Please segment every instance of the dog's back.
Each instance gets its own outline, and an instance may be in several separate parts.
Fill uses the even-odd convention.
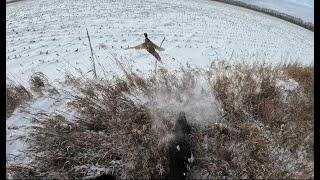
[[[168,177],[170,179],[185,179],[188,172],[188,170],[190,163],[191,156],[192,156],[190,140],[189,135],[191,133],[191,129],[186,119],[185,113],[181,112],[176,122],[175,129],[175,137],[169,148],[169,165],[170,171]]]

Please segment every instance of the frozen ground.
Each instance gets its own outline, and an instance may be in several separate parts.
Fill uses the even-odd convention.
[[[33,72],[42,71],[51,81],[62,78],[66,72],[77,73],[82,71],[86,74],[91,68],[89,43],[85,32],[88,27],[96,59],[101,65],[97,64],[97,69],[102,76],[102,66],[106,71],[114,69],[114,63],[113,56],[117,56],[119,60],[131,66],[133,70],[139,70],[145,73],[154,68],[155,59],[144,51],[126,50],[122,48],[139,44],[144,41],[143,32],[148,33],[151,40],[159,44],[165,36],[166,39],[162,46],[167,50],[159,53],[168,68],[174,68],[187,62],[200,66],[208,66],[212,61],[245,62],[262,62],[271,63],[283,61],[296,61],[309,64],[313,62],[314,44],[314,33],[295,25],[267,15],[242,8],[205,0],[196,1],[192,0],[180,0],[176,1],[160,0],[139,1],[135,0],[107,1],[86,1],[39,0],[35,1],[23,1],[15,3],[7,4],[6,23],[6,47],[7,77],[27,86],[27,80]]]
[[[43,72],[48,78],[50,83],[59,87],[59,83],[63,80],[66,74],[73,74],[77,76],[90,75],[91,66],[89,45],[86,33],[86,27],[90,34],[94,51],[98,76],[110,77],[120,73],[114,59],[115,57],[127,67],[142,74],[148,74],[154,69],[155,59],[145,51],[123,50],[129,46],[134,46],[143,42],[143,33],[148,33],[151,40],[158,44],[165,38],[163,46],[166,50],[159,53],[168,69],[177,69],[182,64],[188,63],[195,66],[206,67],[215,61],[226,61],[230,63],[244,62],[251,63],[264,61],[268,64],[291,61],[295,61],[306,64],[314,63],[314,33],[301,27],[264,14],[238,7],[206,0],[179,0],[175,1],[163,0],[121,0],[117,1],[109,0],[96,0],[92,1],[78,0],[30,0],[6,4],[6,67],[7,83],[13,81],[29,88],[29,77],[36,72]],[[31,117],[25,117],[25,113],[18,109],[7,121],[7,158],[9,159],[19,154],[24,147],[23,143],[16,139],[27,132]],[[42,96],[34,99],[26,104],[27,108],[19,107],[25,111],[30,111],[36,114],[44,110],[50,112],[64,109],[65,103],[53,98]]]

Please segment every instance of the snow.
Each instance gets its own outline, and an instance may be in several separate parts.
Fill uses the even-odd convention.
[[[286,82],[282,80],[277,80],[276,82],[276,86],[281,88],[282,89],[286,91],[291,91],[295,89],[299,86],[298,82],[296,82],[296,81],[292,79],[288,79],[288,81]]]
[[[182,64],[188,63],[202,67],[208,66],[211,62],[224,60],[233,63],[249,63],[265,61],[267,63],[274,63],[286,61],[297,61],[308,65],[314,61],[314,33],[291,23],[257,12],[221,3],[205,0],[196,1],[192,0],[180,0],[176,1],[160,0],[139,1],[135,0],[105,1],[100,0],[88,1],[36,0],[38,1],[22,1],[15,3],[7,4],[6,27],[7,77],[21,81],[23,85],[28,86],[28,78],[35,72],[41,71],[52,81],[62,78],[67,72],[79,76],[91,76],[92,65],[90,59],[90,51],[86,31],[88,29],[94,51],[97,71],[99,76],[109,76],[121,74],[116,65],[114,58],[116,58],[134,71],[149,74],[154,68],[155,58],[145,51],[139,51],[132,49],[124,50],[124,48],[142,43],[144,39],[143,32],[149,33],[149,38],[158,45],[165,36],[166,39],[162,45],[166,50],[159,53],[168,69],[175,69]]]
[[[276,10],[280,12],[285,13],[292,16],[300,18],[305,21],[309,22],[314,23],[314,1],[312,0],[280,0],[282,1],[276,0],[239,0],[246,3],[251,4],[270,9]]]
[[[67,121],[70,121],[72,116],[74,112],[72,109],[68,108],[67,104],[71,98],[69,94],[60,90],[60,95],[56,97],[52,97],[52,95],[46,94],[36,97],[30,101],[18,107],[8,120],[7,118],[6,125],[6,155],[8,164],[25,164],[31,162],[31,158],[26,156],[25,152],[29,147],[26,142],[30,137],[27,135],[32,131],[31,127],[34,125],[32,120],[35,116],[39,120],[44,120],[46,115],[50,115],[62,113],[65,115]],[[45,117],[41,118],[42,114]]]
[[[81,78],[87,78],[92,76],[91,54],[85,28],[88,29],[93,48],[98,76],[108,78],[115,76],[120,76],[124,73],[119,69],[116,60],[120,62],[127,68],[139,74],[148,75],[154,70],[156,59],[146,51],[124,50],[125,47],[138,45],[144,41],[143,33],[148,33],[149,38],[158,45],[165,36],[163,46],[166,50],[159,53],[164,62],[163,66],[171,70],[176,70],[187,63],[194,67],[206,68],[212,63],[223,61],[230,63],[266,63],[271,64],[290,61],[295,61],[305,64],[314,63],[314,33],[291,23],[264,14],[238,7],[207,0],[178,0],[174,1],[164,0],[96,0],[92,1],[78,0],[29,0],[6,4],[6,67],[7,83],[14,81],[30,89],[29,79],[31,75],[37,72],[44,73],[52,85],[59,88],[60,95],[55,98],[51,98],[47,95],[37,97],[24,106],[20,106],[6,122],[7,130],[7,140],[6,155],[10,163],[17,162],[10,159],[14,156],[21,156],[21,162],[29,161],[21,152],[27,148],[24,141],[16,138],[27,135],[30,131],[31,121],[32,116],[26,116],[25,110],[36,114],[43,111],[47,113],[68,112],[66,104],[71,95],[68,90],[60,84],[68,73]],[[219,112],[207,111],[207,106],[217,107],[215,97],[211,96],[204,97],[201,93],[204,80],[198,79],[193,99],[184,99],[188,92],[181,94],[182,102],[177,104],[177,101],[161,94],[155,94],[156,101],[155,108],[170,112],[179,110],[197,111],[192,118],[197,122],[210,120]],[[148,101],[137,94],[141,105]],[[68,115],[72,117],[72,111]]]
[[[95,177],[99,175],[102,175],[103,173],[107,174],[109,173],[113,173],[114,169],[112,168],[107,168],[98,164],[92,165],[94,164],[85,164],[87,165],[76,166],[74,167],[75,171],[79,172],[79,173],[83,172],[88,174],[82,179],[90,179]],[[117,161],[112,161],[112,164],[116,164],[120,162]]]

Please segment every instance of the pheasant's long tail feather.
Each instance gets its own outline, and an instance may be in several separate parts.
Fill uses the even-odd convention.
[[[158,61],[162,63],[161,58],[157,52],[155,50],[152,54]]]

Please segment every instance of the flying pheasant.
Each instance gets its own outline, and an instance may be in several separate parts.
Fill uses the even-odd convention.
[[[165,49],[158,46],[151,41],[148,37],[147,33],[144,33],[145,38],[145,42],[139,45],[138,45],[130,48],[139,49],[145,49],[151,54],[159,61],[162,63],[161,58],[158,53],[157,53],[155,49],[156,49],[160,51],[164,51]]]

